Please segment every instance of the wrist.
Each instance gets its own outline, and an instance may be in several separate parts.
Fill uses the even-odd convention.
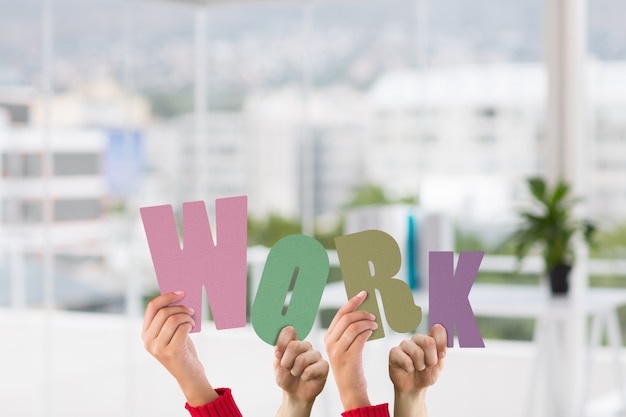
[[[189,405],[194,407],[198,407],[207,404],[216,400],[219,396],[218,394],[206,378],[201,379],[187,380],[182,379],[177,381]]]
[[[426,387],[414,390],[402,391],[394,389],[395,417],[400,417],[412,415],[421,415],[426,416]]]
[[[345,411],[351,410],[359,408],[372,406],[367,394],[347,395],[343,395],[339,397],[341,397],[341,401]]]
[[[285,393],[283,393],[282,401],[277,414],[277,417],[309,416],[311,412],[313,405],[314,400],[310,401],[303,400]]]

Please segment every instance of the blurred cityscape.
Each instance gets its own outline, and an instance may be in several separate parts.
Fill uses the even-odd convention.
[[[379,187],[390,200],[414,201],[423,211],[448,215],[457,230],[473,236],[490,249],[515,225],[514,208],[525,200],[524,178],[545,171],[547,73],[543,57],[543,9],[540,1],[501,2],[486,0],[469,3],[457,0],[335,1],[314,3],[262,2],[220,4],[205,8],[193,2],[157,1],[26,1],[17,3],[0,0],[0,138],[4,272],[0,280],[0,305],[43,303],[42,247],[53,246],[57,284],[55,300],[66,308],[120,310],[127,285],[127,250],[145,239],[138,216],[138,207],[171,203],[178,213],[183,202],[203,199],[210,208],[216,198],[247,194],[251,218],[278,216],[301,223],[304,231],[340,231],[346,207],[362,187]],[[626,5],[618,1],[600,0],[589,3],[588,135],[594,145],[585,160],[588,167],[587,212],[604,228],[618,227],[626,221],[626,32],[621,21]],[[145,284],[141,291],[153,290],[156,282],[146,253],[137,272]],[[21,289],[9,278],[18,268],[26,279]]]

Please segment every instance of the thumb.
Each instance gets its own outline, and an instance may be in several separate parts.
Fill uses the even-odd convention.
[[[440,324],[436,324],[432,326],[429,335],[435,339],[437,350],[438,358],[442,359],[446,356],[448,347],[447,346],[447,330]]]
[[[297,336],[294,327],[290,326],[285,326],[281,331],[278,336],[275,348],[275,355],[278,359],[282,357],[288,345],[292,341],[297,340]]]

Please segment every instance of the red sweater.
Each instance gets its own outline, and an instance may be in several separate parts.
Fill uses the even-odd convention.
[[[215,390],[219,396],[216,400],[204,405],[197,407],[193,407],[188,404],[185,407],[190,413],[192,417],[243,417],[237,406],[232,396],[230,388],[219,388]],[[359,408],[347,411],[341,414],[344,417],[389,417],[388,404],[384,403],[379,405]]]

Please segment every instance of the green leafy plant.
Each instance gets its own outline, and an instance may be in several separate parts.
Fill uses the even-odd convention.
[[[564,180],[559,179],[553,188],[549,187],[544,179],[540,177],[532,177],[527,180],[528,187],[533,199],[533,208],[520,211],[521,223],[507,241],[513,244],[513,250],[519,262],[533,250],[538,249],[545,263],[545,273],[549,274],[559,265],[572,265],[575,259],[572,239],[577,233],[581,233],[586,242],[590,244],[596,227],[588,220],[577,220],[573,215],[572,211],[579,200],[572,197],[570,187]]]

